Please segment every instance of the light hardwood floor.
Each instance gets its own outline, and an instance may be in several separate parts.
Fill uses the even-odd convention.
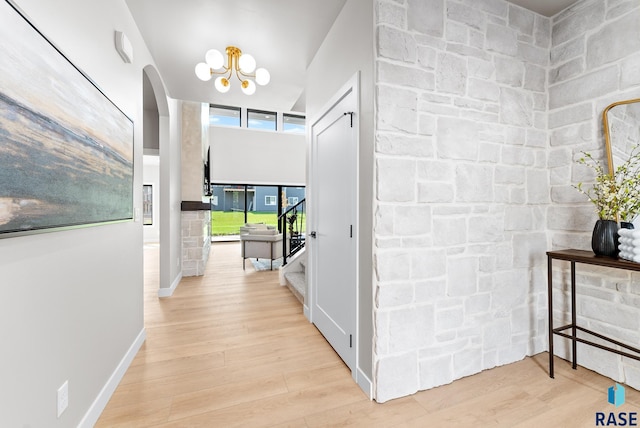
[[[278,285],[277,271],[256,272],[249,261],[244,272],[238,243],[214,243],[204,278],[184,278],[171,298],[158,299],[157,295],[158,247],[148,246],[145,250],[145,323],[147,339],[97,423],[97,427],[312,427],[339,426],[386,427],[595,427],[595,412],[637,412],[640,405],[640,393],[627,387],[626,403],[618,409],[607,403],[607,389],[614,382],[582,367],[575,371],[563,360],[556,359],[556,379],[548,378],[546,353],[456,381],[452,384],[381,404],[370,401],[352,380],[349,371],[320,334],[303,316],[300,304],[287,288]]]

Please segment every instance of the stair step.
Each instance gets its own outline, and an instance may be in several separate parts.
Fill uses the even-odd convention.
[[[301,303],[304,303],[305,294],[306,290],[306,276],[304,272],[287,272],[284,276],[288,286]]]

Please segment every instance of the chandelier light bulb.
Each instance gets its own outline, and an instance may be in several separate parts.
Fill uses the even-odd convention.
[[[256,66],[256,62],[253,56],[252,56],[248,54],[241,54],[238,61],[241,70],[245,73],[251,73],[255,70]]]
[[[215,49],[212,49],[206,52],[205,57],[206,62],[209,66],[215,70],[223,67],[224,62],[224,58],[221,52]]]
[[[258,68],[256,71],[255,75],[256,83],[262,86],[266,85],[269,83],[270,79],[270,73],[264,68]]]
[[[256,87],[255,83],[251,80],[244,80],[241,85],[243,93],[247,95],[251,95],[256,92]]]
[[[195,66],[195,73],[198,78],[203,81],[208,81],[212,78],[211,69],[209,65],[205,63],[200,63]]]
[[[214,85],[217,90],[222,93],[225,93],[229,91],[230,87],[230,83],[226,77],[220,76],[215,80]]]

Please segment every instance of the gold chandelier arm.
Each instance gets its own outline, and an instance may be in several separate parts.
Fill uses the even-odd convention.
[[[239,67],[236,67],[236,76],[237,76],[239,80],[244,81],[246,77],[247,78],[255,78],[255,74],[244,73]]]

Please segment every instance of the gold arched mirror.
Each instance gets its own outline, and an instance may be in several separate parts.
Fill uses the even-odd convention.
[[[627,160],[631,154],[634,147],[640,146],[640,98],[616,102],[606,107],[603,112],[603,121],[609,174],[613,174],[618,166]]]

